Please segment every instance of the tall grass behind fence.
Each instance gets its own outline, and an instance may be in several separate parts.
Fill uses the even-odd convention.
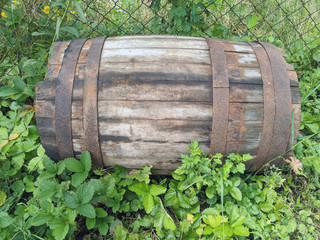
[[[320,62],[320,2],[316,0],[193,0],[178,1],[172,0],[73,0],[67,1],[39,0],[0,0],[0,77],[2,81],[5,73],[18,74],[26,71],[40,77],[44,75],[41,67],[46,61],[52,41],[65,40],[83,37],[91,38],[103,35],[107,36],[141,34],[166,34],[223,38],[238,41],[248,41],[261,40],[273,43],[284,49],[290,56],[290,62],[300,61],[306,58],[313,58],[316,62]],[[23,65],[18,64],[23,61]]]

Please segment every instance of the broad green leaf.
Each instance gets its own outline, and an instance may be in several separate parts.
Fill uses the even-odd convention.
[[[89,152],[87,151],[83,151],[85,152],[82,152],[80,159],[80,161],[85,171],[90,171],[91,169],[91,157]]]
[[[180,192],[179,191],[177,195],[178,199],[179,205],[184,208],[189,208],[191,207],[190,204],[189,198],[185,195]]]
[[[142,200],[143,200],[143,205],[145,209],[148,214],[151,212],[154,207],[154,201],[152,195],[149,193],[145,195]]]
[[[270,203],[266,202],[264,203],[260,203],[259,206],[260,209],[265,212],[269,212],[273,209],[273,205]]]
[[[96,216],[101,218],[104,217],[108,216],[107,212],[103,209],[101,208],[95,208],[96,214]]]
[[[41,74],[43,71],[43,62],[36,59],[29,59],[25,61],[24,62],[23,66],[23,70],[26,76],[27,74],[28,76],[29,77],[35,77],[41,75]]]
[[[290,219],[287,225],[287,229],[289,233],[293,233],[296,229],[296,227],[297,225],[295,220],[294,219]]]
[[[163,210],[161,210],[157,212],[154,219],[154,225],[156,228],[158,233],[159,231],[160,233],[160,229],[161,230],[163,225],[163,221],[165,214]]]
[[[106,206],[108,207],[112,207],[112,211],[115,213],[119,210],[120,206],[120,202],[119,200],[109,199],[106,201]]]
[[[203,232],[204,235],[208,235],[212,234],[213,230],[212,227],[207,225],[204,229]]]
[[[243,236],[248,237],[249,235],[249,229],[247,227],[241,226],[237,226],[239,227],[234,228],[234,234],[241,236]]]
[[[114,231],[115,231],[117,226],[120,225],[122,225],[122,222],[118,219],[113,219],[113,220],[110,225],[110,233],[114,233]]]
[[[41,213],[37,213],[37,215],[33,218],[32,223],[33,226],[39,226],[45,224],[47,224],[52,218],[53,217],[52,214],[48,213],[47,213],[39,212]]]
[[[203,217],[203,221],[207,224],[209,224],[212,228],[216,228],[221,224],[226,222],[229,220],[226,217],[222,216],[219,214],[215,215],[208,215]]]
[[[38,197],[41,200],[45,200],[51,197],[56,193],[56,189],[54,188],[50,188],[46,189],[43,189],[40,193]],[[33,184],[33,182],[29,182],[32,184]]]
[[[252,156],[249,154],[244,154],[243,157],[243,161],[247,161],[252,159]]]
[[[135,200],[132,200],[130,204],[132,211],[136,212],[137,211],[141,208],[139,207],[140,205],[140,201],[137,199],[133,199]]]
[[[88,203],[92,198],[94,193],[94,187],[88,183],[84,183],[78,187],[78,191],[77,195],[80,202],[82,204]]]
[[[230,193],[232,197],[239,201],[243,200],[242,199],[242,194],[239,188],[235,187],[233,187],[230,189]]]
[[[76,172],[78,173],[74,173],[71,178],[71,184],[76,187],[77,187],[82,183],[83,183],[88,176],[88,172],[78,172],[80,173]]]
[[[116,228],[115,235],[114,234],[114,239],[121,240],[126,240],[127,235],[127,231],[122,225],[118,225]]]
[[[12,163],[14,166],[14,168],[18,170],[19,168],[20,170],[22,166],[23,166],[25,158],[25,153],[20,153],[22,154],[15,155],[12,159]]]
[[[173,202],[173,201],[177,199],[176,195],[176,191],[175,190],[170,188],[170,190],[169,188],[165,196],[165,201],[169,203],[169,204]],[[172,206],[171,204],[170,206]]]
[[[206,196],[210,199],[212,199],[214,197],[216,190],[217,189],[213,186],[209,187],[207,187],[206,190]]]
[[[176,228],[176,224],[175,226],[174,222],[171,217],[169,217],[166,213],[163,218],[163,224],[164,228],[170,230],[175,230]]]
[[[220,224],[215,230],[214,228],[214,232],[215,236],[220,236],[222,240],[223,239],[228,239],[232,236],[234,232],[232,228],[231,228],[229,224]]]
[[[39,157],[43,157],[45,154],[45,150],[42,145],[40,145],[37,150],[37,154]]]
[[[96,218],[86,218],[86,225],[88,230],[89,230],[95,227],[96,222]]]
[[[304,125],[308,127],[307,128],[313,133],[315,133],[319,132],[319,124],[317,123],[311,123],[309,124],[310,123]]]
[[[75,220],[77,216],[77,214],[76,210],[72,209],[67,209],[66,211],[65,209],[66,217],[66,218],[69,223],[70,224],[76,225],[75,224]]]
[[[7,212],[0,212],[0,228],[5,228],[13,223],[13,219],[9,216]]]
[[[54,163],[50,158],[46,157],[42,160],[43,165],[47,170],[48,171],[52,173],[56,173],[57,169],[56,164],[54,164]]]
[[[95,218],[96,216],[94,207],[91,204],[87,203],[82,205],[81,205],[76,208],[77,212],[81,215],[89,218]]]
[[[109,225],[108,225],[107,221],[104,220],[100,222],[99,220],[98,228],[99,232],[103,235],[106,235],[107,234],[109,229]]]
[[[204,230],[203,229],[202,227],[198,227],[196,230],[196,232],[200,237],[202,235]]]
[[[5,98],[6,98],[17,93],[19,93],[19,90],[10,86],[6,85],[8,86],[4,86],[0,88],[0,97]]]
[[[23,81],[21,77],[17,76],[15,76],[13,80],[13,82],[14,88],[18,89],[21,92],[23,92],[26,87],[26,85],[24,81]]]
[[[7,196],[5,192],[4,191],[0,191],[0,207],[4,204],[7,198]]]
[[[69,207],[74,209],[79,206],[80,203],[79,202],[77,195],[74,193],[65,193],[64,196],[64,200],[66,205]]]
[[[44,168],[42,162],[42,158],[40,157],[36,157],[34,158],[29,162],[28,167],[29,172],[36,171],[34,170],[40,169],[42,170]]]
[[[15,181],[11,186],[11,188],[14,192],[18,193],[22,192],[24,188],[24,184],[23,180],[19,180]]]
[[[23,151],[28,152],[30,152],[35,149],[40,145],[35,143],[37,142],[28,140],[20,143],[22,144],[20,145]],[[41,164],[42,166],[42,163]]]
[[[214,215],[219,214],[219,212],[217,208],[209,208],[205,209],[202,213],[202,214],[207,215]]]
[[[245,165],[242,163],[240,163],[236,165],[236,167],[239,173],[244,173],[245,169]]]
[[[243,224],[246,219],[246,217],[244,216],[239,216],[236,221],[233,222],[231,226],[233,228],[237,227]]]
[[[156,196],[162,194],[166,192],[167,188],[159,185],[153,184],[152,184],[150,188],[150,194],[154,196]]]
[[[77,160],[73,158],[68,158],[64,160],[66,168],[71,171],[73,172],[80,173],[84,172],[84,169],[81,163]]]
[[[247,218],[245,221],[245,225],[252,229],[257,229],[257,225],[258,227],[259,225],[257,222],[250,218]]]
[[[185,175],[183,174],[179,175],[181,174],[177,174],[177,170],[174,172],[172,172],[172,176],[175,180],[182,181],[185,179]]]
[[[57,173],[58,175],[62,174],[62,173],[65,169],[65,165],[64,161],[61,161],[57,163]]]
[[[56,240],[61,240],[65,239],[66,236],[69,230],[69,224],[66,224],[64,219],[62,218],[55,218],[51,220],[48,225],[53,231],[52,233]]]
[[[134,182],[133,184],[128,187],[130,191],[134,192],[138,195],[145,195],[148,191],[148,185],[142,182]]]

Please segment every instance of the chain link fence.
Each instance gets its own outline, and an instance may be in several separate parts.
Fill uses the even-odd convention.
[[[33,0],[1,0],[0,5],[1,16],[0,21],[0,72],[12,71],[14,63],[18,65],[21,59],[47,57],[51,45],[54,41],[78,38],[91,38],[103,35],[107,36],[141,34],[166,34],[209,37],[213,37],[239,41],[252,41],[261,40],[270,42],[282,48],[292,57],[291,62],[298,61],[307,56],[320,62],[320,2],[315,0],[195,0],[178,1],[172,0],[71,0],[67,1]]]

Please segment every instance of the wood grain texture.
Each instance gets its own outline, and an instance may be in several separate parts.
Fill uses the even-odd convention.
[[[213,102],[211,64],[208,46],[204,38],[172,36],[154,36],[132,36],[110,37],[104,43],[99,71],[98,92],[98,125],[103,161],[106,166],[119,165],[131,168],[143,168],[146,164],[153,165],[156,173],[169,173],[180,165],[180,153],[188,153],[188,143],[196,139],[205,152],[209,152]],[[227,142],[227,152],[250,153],[255,157],[259,146],[263,122],[263,86],[259,64],[252,48],[246,43],[240,43],[223,40],[229,83],[229,110]],[[60,70],[64,52],[69,42],[57,44],[54,48],[55,53],[50,60],[48,73],[45,81],[38,85],[36,93],[36,114],[40,136],[46,150],[53,153],[56,149],[54,126],[54,102],[56,91],[56,79]],[[81,152],[85,150],[85,139],[83,119],[83,90],[87,57],[92,41],[87,41],[82,48],[76,68],[72,97],[72,140],[75,156],[80,157]],[[294,135],[296,140],[298,133],[300,118],[300,104],[301,100],[297,76],[292,67],[287,63],[286,69],[290,82],[290,90],[292,98],[292,109],[294,109]]]

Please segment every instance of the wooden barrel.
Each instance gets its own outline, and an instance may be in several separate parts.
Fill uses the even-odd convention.
[[[53,159],[58,160],[68,157],[79,157],[82,151],[87,150],[91,152],[95,167],[122,165],[129,168],[140,168],[151,164],[156,173],[167,173],[177,168],[180,164],[180,153],[188,153],[188,144],[195,139],[207,154],[249,153],[255,158],[247,163],[247,170],[253,171],[288,150],[296,139],[298,134],[300,115],[300,97],[297,76],[292,66],[285,62],[283,52],[272,44],[261,42],[244,43],[205,38],[174,36],[152,35],[150,36],[127,36],[90,39],[79,39],[66,42],[58,42],[54,44],[45,81],[38,83],[36,91],[36,117],[40,138],[48,156]],[[294,141],[290,131],[294,125]]]

